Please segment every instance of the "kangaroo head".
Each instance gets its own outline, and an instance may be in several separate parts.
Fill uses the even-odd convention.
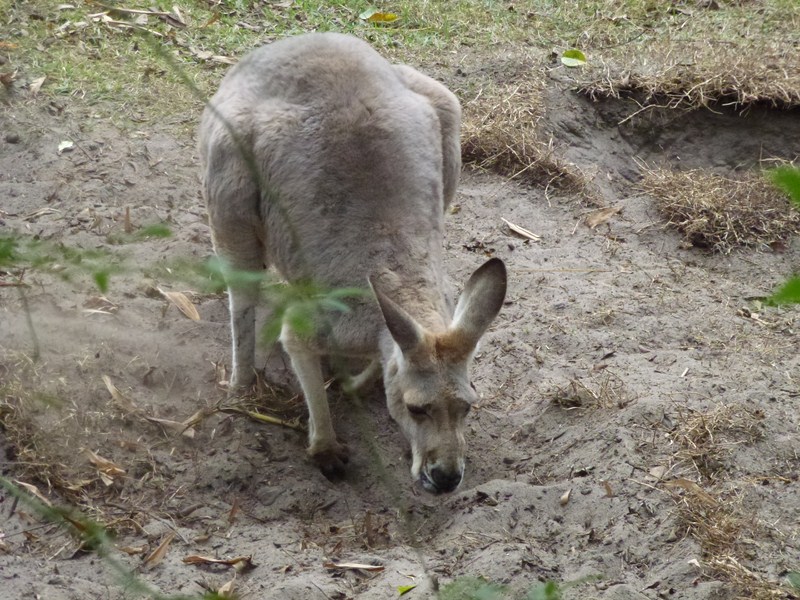
[[[501,308],[506,294],[506,270],[503,262],[496,258],[490,260],[473,273],[458,301],[451,325],[443,332],[429,332],[403,309],[372,285],[392,341],[388,352],[384,348],[384,384],[389,411],[410,443],[413,457],[411,472],[427,491],[437,493],[454,491],[462,481],[465,465],[465,418],[478,397],[469,379],[469,365],[479,340]]]

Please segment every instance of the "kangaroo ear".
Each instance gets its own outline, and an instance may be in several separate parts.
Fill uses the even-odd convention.
[[[457,304],[451,329],[464,344],[470,344],[470,352],[476,347],[480,338],[499,312],[505,299],[507,284],[507,272],[503,261],[497,258],[492,258],[475,271],[467,282]]]
[[[422,342],[424,334],[422,327],[402,308],[378,290],[371,276],[369,282],[382,313],[389,332],[404,354],[413,350]]]

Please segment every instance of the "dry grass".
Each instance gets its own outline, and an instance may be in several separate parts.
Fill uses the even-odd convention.
[[[0,371],[3,375],[3,383],[0,387],[0,426],[3,430],[6,449],[13,456],[14,478],[44,486],[43,492],[48,495],[55,493],[65,501],[78,505],[85,505],[84,487],[78,483],[78,474],[63,462],[63,456],[54,451],[59,445],[53,443],[53,430],[44,430],[35,420],[36,407],[46,407],[49,402],[56,402],[29,382],[38,380],[37,364],[27,355],[20,353],[6,353],[0,357]]]
[[[760,105],[778,108],[791,108],[800,106],[800,62],[795,55],[791,55],[789,46],[780,49],[755,47],[744,50],[720,45],[692,48],[693,52],[687,55],[685,46],[672,43],[643,55],[639,53],[605,64],[603,77],[580,86],[580,92],[594,99],[634,96],[644,106],[656,106],[675,109],[707,108],[722,105],[733,105],[740,109],[755,105]]]
[[[552,139],[545,138],[538,126],[543,114],[542,82],[530,75],[526,78],[501,84],[490,83],[480,88],[473,98],[463,101],[464,118],[462,128],[462,156],[465,163],[526,182],[573,192],[583,191],[586,186],[586,179],[576,167],[563,161],[557,156]]]
[[[700,544],[702,552],[702,564],[710,576],[730,582],[740,592],[738,598],[753,598],[761,600],[786,597],[786,591],[780,585],[749,569],[743,562],[753,553],[752,540],[763,540],[765,525],[742,507],[743,497],[739,484],[722,478],[725,468],[725,460],[730,457],[738,445],[755,443],[763,437],[763,414],[739,404],[726,405],[722,404],[704,412],[691,411],[679,412],[676,428],[668,436],[680,448],[673,456],[679,464],[690,465],[697,471],[708,488],[685,478],[678,478],[664,482],[678,508],[678,521],[683,530]]]
[[[642,166],[643,177],[640,188],[655,198],[659,209],[670,225],[679,230],[690,244],[728,254],[733,248],[745,246],[760,247],[779,245],[800,231],[800,213],[794,209],[784,195],[759,174],[748,174],[739,179],[731,179],[702,170],[678,171]]]
[[[702,566],[709,576],[731,583],[737,594],[736,599],[765,600],[780,598],[788,599],[795,597],[782,585],[749,568],[743,563],[757,551],[754,540],[762,540],[766,534],[764,524],[751,516],[741,505],[741,497],[735,493],[717,494],[709,493],[695,484],[688,483],[680,486],[671,486],[673,498],[678,507],[678,521],[687,534],[692,536],[700,545],[702,553]]]
[[[677,3],[653,13],[633,16],[627,27],[630,38],[622,42],[615,40],[607,49],[597,52],[596,64],[590,67],[581,88],[582,92],[593,98],[633,96],[644,106],[657,105],[672,108],[698,108],[728,105],[742,109],[754,105],[788,108],[800,106],[800,60],[793,43],[800,25],[796,3],[768,0],[757,2],[737,2],[691,3]]]
[[[679,414],[679,425],[671,434],[672,440],[678,444],[681,449],[676,453],[675,458],[682,462],[693,465],[697,472],[707,481],[713,481],[718,473],[725,469],[724,461],[733,451],[736,446],[743,443],[751,444],[762,438],[764,413],[736,404],[728,405],[722,404],[706,412],[690,411]]]
[[[572,380],[566,386],[556,389],[550,395],[553,402],[564,409],[585,408],[593,407],[606,409],[613,408],[624,408],[630,401],[626,393],[623,381],[617,376],[609,372],[605,372],[599,377],[588,381]]]
[[[673,490],[673,497],[678,507],[679,525],[700,544],[703,559],[702,564],[710,576],[730,582],[738,592],[736,597],[760,600],[790,597],[780,585],[747,568],[741,561],[746,552],[746,540],[758,538],[760,526],[758,522],[748,517],[740,505],[740,499],[736,496],[712,495],[696,485],[680,485],[680,491]]]

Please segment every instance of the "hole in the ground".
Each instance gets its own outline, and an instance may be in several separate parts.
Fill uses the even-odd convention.
[[[547,105],[553,107],[546,118],[546,123],[564,148],[564,158],[584,169],[597,172],[601,179],[625,183],[638,180],[639,171],[634,159],[680,169],[707,169],[720,174],[730,174],[785,160],[791,161],[800,158],[800,108],[782,110],[757,106],[741,112],[729,107],[688,111],[653,108],[642,110],[636,101],[625,99],[594,102],[565,89],[550,89]]]

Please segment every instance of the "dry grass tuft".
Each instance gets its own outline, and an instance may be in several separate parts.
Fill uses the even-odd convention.
[[[737,485],[720,477],[725,469],[725,460],[738,445],[754,443],[763,437],[763,413],[739,404],[717,406],[705,412],[688,411],[679,413],[678,424],[668,436],[680,447],[673,457],[680,463],[692,465],[707,484],[714,484],[712,490],[683,477],[664,482],[678,508],[678,520],[684,531],[699,543],[702,551],[702,566],[709,571],[709,575],[730,582],[742,595],[736,597],[762,600],[786,597],[785,590],[777,583],[747,568],[741,560],[753,555],[752,540],[763,539],[764,524],[745,510],[742,505],[744,497]]]
[[[586,186],[586,179],[576,167],[558,158],[551,140],[545,141],[537,125],[543,116],[542,82],[528,77],[502,84],[491,83],[482,87],[471,100],[463,101],[462,156],[466,163],[526,182],[573,192],[583,191]]]
[[[580,87],[580,91],[593,99],[633,96],[639,100],[643,107],[656,106],[667,108],[694,109],[725,105],[743,109],[756,105],[786,109],[800,106],[800,60],[788,40],[766,36],[747,44],[741,40],[743,34],[733,41],[726,39],[705,41],[701,38],[689,41],[663,38],[645,48],[636,47],[603,65],[602,75]]]
[[[51,432],[44,431],[36,423],[31,405],[49,401],[28,384],[29,380],[38,379],[37,364],[28,356],[21,353],[8,353],[0,357],[0,369],[4,374],[4,382],[0,389],[0,427],[4,432],[5,451],[13,457],[14,477],[29,482],[38,482],[46,487],[46,495],[55,492],[64,500],[77,505],[85,504],[85,498],[80,485],[76,485],[73,471],[61,462],[61,458],[51,451],[52,444],[48,443]]]
[[[678,506],[678,517],[680,525],[700,544],[703,560],[703,567],[710,571],[709,575],[730,582],[740,593],[736,598],[749,598],[759,600],[787,597],[785,589],[743,565],[740,558],[748,553],[746,540],[758,538],[756,530],[760,529],[759,523],[747,517],[741,507],[738,496],[727,497],[712,495],[695,484],[683,480],[684,485],[671,486],[673,497]]]
[[[651,169],[642,165],[643,178],[640,184],[641,189],[655,198],[659,209],[670,225],[681,231],[690,244],[728,254],[733,248],[745,246],[771,246],[785,242],[787,238],[800,232],[800,212],[794,209],[784,195],[759,174],[749,174],[740,179],[730,179],[703,170],[677,171],[660,168]]]
[[[685,413],[679,413],[678,425],[670,435],[673,441],[682,448],[674,455],[677,460],[693,465],[697,472],[707,481],[713,481],[717,473],[725,469],[724,459],[729,456],[737,445],[754,443],[763,437],[763,413],[737,404],[718,406],[706,412],[698,412],[689,410]]]
[[[568,409],[593,407],[606,409],[611,408],[621,408],[627,405],[630,401],[626,393],[623,381],[615,375],[609,372],[605,372],[602,377],[586,382],[579,380],[572,380],[565,386],[554,390],[551,394],[552,401],[559,406]]]

